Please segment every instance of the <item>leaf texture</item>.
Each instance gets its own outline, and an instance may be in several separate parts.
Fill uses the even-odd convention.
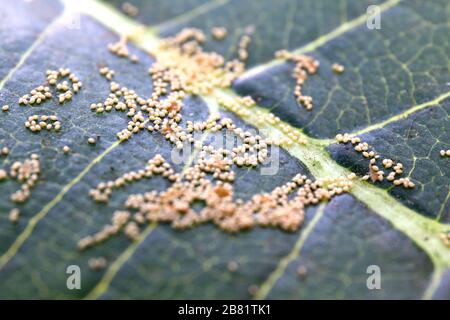
[[[10,105],[11,111],[0,115],[0,147],[9,146],[10,156],[0,158],[0,168],[6,168],[34,153],[41,154],[41,179],[28,202],[20,206],[22,216],[16,225],[8,222],[8,213],[13,207],[8,196],[20,186],[13,181],[0,182],[0,298],[91,299],[161,298],[274,299],[416,299],[423,298],[448,299],[450,251],[440,240],[441,234],[450,230],[450,172],[448,159],[439,155],[440,149],[450,149],[449,102],[450,8],[446,0],[426,1],[314,1],[310,0],[254,1],[215,0],[209,1],[129,1],[140,10],[134,20],[121,12],[123,2],[90,0],[68,10],[68,1],[37,0],[30,2],[0,0],[3,10],[0,22],[0,103]],[[165,189],[170,185],[161,177],[130,184],[104,204],[94,203],[88,195],[90,190],[100,182],[116,178],[126,172],[141,169],[150,158],[159,153],[171,160],[172,145],[160,135],[140,132],[127,142],[118,142],[116,133],[127,126],[128,120],[124,113],[98,114],[89,110],[90,103],[103,101],[109,93],[109,83],[98,74],[98,67],[106,65],[115,71],[115,81],[146,97],[151,96],[152,84],[147,71],[155,59],[144,50],[188,26],[208,32],[214,26],[225,26],[229,33],[224,41],[216,41],[209,35],[204,48],[216,51],[230,59],[236,56],[236,44],[244,33],[252,33],[247,71],[234,83],[232,89],[207,96],[188,96],[183,107],[183,122],[205,120],[213,113],[230,118],[240,126],[273,138],[284,135],[276,126],[258,123],[255,112],[242,118],[218,107],[215,94],[252,96],[258,104],[256,110],[272,113],[307,140],[309,145],[273,147],[271,151],[279,154],[278,173],[272,176],[262,175],[260,169],[236,169],[235,194],[245,201],[257,193],[268,192],[300,173],[314,179],[356,172],[360,176],[366,174],[368,162],[347,145],[337,144],[331,139],[338,133],[348,132],[357,134],[383,156],[404,163],[406,175],[417,185],[414,189],[395,188],[386,183],[357,182],[352,192],[308,209],[302,229],[291,233],[260,227],[233,236],[208,224],[185,231],[176,231],[166,225],[151,224],[145,227],[138,239],[132,242],[120,235],[84,252],[76,249],[79,239],[95,232],[110,220],[112,212],[122,208],[128,194]],[[45,70],[69,67],[83,82],[83,88],[70,102],[60,105],[55,100],[36,107],[20,107],[17,99],[45,81]],[[307,111],[294,100],[293,63],[274,60],[274,51],[284,49],[311,55],[321,61],[319,72],[305,81],[304,92],[314,98],[314,111]],[[60,132],[32,134],[22,125],[31,114],[54,114],[61,116],[63,127]],[[121,36],[130,36],[129,49],[141,59],[138,65],[111,55],[107,49],[108,44],[118,41]],[[369,4],[379,4],[382,14],[380,30],[367,30],[365,13]],[[82,268],[82,290],[68,290],[66,268],[74,264]],[[382,290],[368,290],[366,283],[369,265],[378,265],[382,272]],[[89,270],[88,260],[100,255],[109,261],[105,270]],[[211,144],[220,140],[218,134],[210,132],[195,138]],[[331,65],[336,62],[345,66],[345,73],[338,75],[332,72]],[[171,163],[178,172],[185,168],[185,163]],[[87,143],[88,137],[98,137],[95,147]],[[70,157],[62,152],[63,145],[71,146]],[[229,263],[237,263],[237,269],[230,271]]]

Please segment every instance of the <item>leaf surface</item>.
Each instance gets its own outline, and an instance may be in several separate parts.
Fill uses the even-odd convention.
[[[140,10],[135,21],[121,13],[122,1],[88,1],[73,13],[63,11],[67,3],[45,0],[28,2],[0,0],[7,18],[0,20],[0,103],[10,105],[11,111],[0,114],[0,147],[9,146],[11,155],[0,158],[0,168],[9,168],[13,162],[37,153],[41,155],[41,178],[30,199],[20,207],[21,217],[16,225],[8,222],[8,213],[14,206],[8,198],[20,185],[10,180],[0,183],[0,298],[122,299],[127,298],[276,298],[296,299],[305,298],[398,299],[425,298],[448,299],[450,251],[440,240],[440,235],[450,229],[449,161],[438,154],[441,149],[450,149],[449,102],[449,7],[446,1],[293,1],[130,1]],[[367,172],[367,161],[347,145],[336,144],[331,139],[338,133],[355,132],[383,156],[403,162],[406,174],[417,184],[415,189],[392,188],[390,184],[357,181],[350,194],[338,196],[330,202],[308,208],[304,225],[296,232],[288,233],[273,229],[258,228],[232,235],[206,224],[186,231],[176,231],[166,225],[152,224],[142,228],[141,236],[133,243],[122,234],[84,252],[76,249],[79,239],[98,231],[123,204],[129,194],[165,189],[170,185],[161,178],[141,181],[116,192],[107,204],[96,204],[87,194],[100,182],[114,179],[126,172],[143,168],[148,160],[158,153],[171,160],[172,145],[160,135],[141,132],[128,141],[119,143],[115,134],[127,126],[128,118],[124,113],[97,114],[89,109],[90,103],[103,101],[109,93],[109,84],[98,72],[98,67],[106,65],[115,71],[115,81],[147,98],[153,92],[148,70],[155,59],[143,50],[186,27],[200,28],[209,35],[204,48],[219,52],[227,58],[235,58],[237,41],[246,32],[252,34],[247,71],[235,82],[231,90],[216,93],[229,96],[252,95],[258,104],[255,110],[272,113],[310,142],[305,146],[296,144],[271,149],[280,155],[277,175],[262,175],[260,169],[236,169],[235,194],[245,201],[258,193],[271,191],[301,172],[313,179],[346,175],[352,170],[361,176]],[[83,89],[69,102],[61,105],[55,100],[33,107],[20,107],[17,99],[45,81],[45,70],[68,66],[83,82]],[[218,108],[215,93],[210,96],[190,96],[185,99],[183,121],[200,121],[217,112],[245,128],[275,139],[285,135],[278,126],[258,123],[256,111],[241,117]],[[314,97],[314,109],[310,113],[294,101],[293,63],[274,60],[274,51],[286,49],[309,54],[321,61],[319,72],[305,81],[304,92]],[[59,133],[41,132],[33,135],[23,125],[29,115],[54,113],[61,117],[62,129]],[[107,45],[126,35],[130,37],[129,49],[141,59],[137,65],[108,53]],[[381,30],[367,30],[365,12],[369,4],[379,4],[382,11]],[[66,268],[74,264],[82,268],[82,290],[68,290]],[[379,265],[382,276],[382,290],[368,290],[366,283],[369,265]],[[229,33],[224,41],[214,41],[208,33],[213,26],[225,26]],[[108,262],[106,269],[95,271],[88,269],[89,258],[104,256]],[[336,76],[330,69],[335,61],[345,66],[345,73]],[[219,138],[216,132],[195,138],[211,144]],[[88,137],[98,137],[95,147],[87,143]],[[185,164],[171,163],[177,171],[184,170]],[[63,154],[63,145],[71,146],[71,155]],[[237,263],[237,269],[230,271],[229,263]],[[149,26],[148,32],[142,32],[142,26]]]

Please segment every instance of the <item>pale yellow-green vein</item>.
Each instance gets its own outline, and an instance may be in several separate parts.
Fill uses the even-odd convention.
[[[108,290],[109,286],[114,278],[121,268],[129,259],[134,253],[140,245],[152,232],[156,227],[157,223],[148,225],[144,231],[140,234],[138,238],[129,245],[110,266],[105,273],[101,279],[97,284],[87,295],[84,299],[90,300],[94,300],[100,297],[104,293]]]
[[[157,223],[153,223],[146,227],[145,229],[136,240],[131,243],[118,257],[110,266],[100,280],[94,287],[86,296],[85,299],[92,300],[98,299],[99,297],[107,291],[110,285],[119,271],[126,262],[132,257],[134,253],[145,240],[157,226]],[[187,160],[183,167],[182,172],[185,172],[190,166],[198,153],[198,150],[195,150],[190,156]],[[202,142],[207,138],[208,134],[206,131],[200,138],[199,141]],[[212,111],[211,114],[215,114]]]
[[[404,119],[417,112],[428,107],[433,107],[437,106],[446,99],[450,97],[450,91],[445,93],[444,93],[434,99],[412,107],[381,122],[372,125],[360,130],[353,132],[354,134],[358,135],[362,134],[367,133],[374,130],[381,129],[392,123],[402,119]]]
[[[0,270],[13,258],[24,243],[32,234],[34,229],[39,222],[46,216],[51,209],[63,199],[64,195],[86,175],[95,164],[99,162],[109,153],[120,144],[120,141],[117,141],[104,151],[100,155],[94,159],[73,179],[69,183],[63,187],[59,193],[36,214],[28,221],[27,225],[4,254],[0,256]]]
[[[422,297],[423,300],[428,300],[432,299],[435,292],[441,283],[442,277],[443,272],[445,269],[441,267],[436,267],[433,271],[433,273],[429,282],[429,284]]]
[[[61,0],[68,9],[66,10],[74,15],[83,14],[91,17],[104,25],[104,26],[113,31],[120,36],[124,36],[126,37],[144,50],[152,52],[157,51],[159,47],[159,41],[154,30],[126,16],[118,11],[112,6],[102,1],[90,0],[79,1],[75,6],[71,0]]]
[[[321,204],[318,208],[314,216],[304,229],[299,232],[299,236],[292,249],[289,254],[282,258],[279,262],[274,270],[264,282],[259,286],[258,290],[255,295],[254,298],[258,300],[265,299],[274,286],[277,282],[284,274],[286,269],[291,262],[298,258],[301,253],[304,244],[310,235],[313,231],[318,222],[324,214],[325,204]]]
[[[366,23],[368,15],[364,14],[351,20],[350,20],[329,32],[325,34],[320,36],[314,40],[301,47],[294,50],[295,53],[300,54],[311,52],[335,39],[349,31],[353,29]],[[266,63],[256,66],[246,71],[242,78],[249,78],[266,70],[282,62],[281,60],[272,60]],[[396,6],[402,0],[388,0],[379,6],[381,13],[390,9]]]
[[[228,3],[230,0],[212,0],[204,3],[197,7],[196,7],[191,10],[177,16],[160,24],[153,27],[152,28],[157,32],[165,28],[169,28],[186,23],[200,16],[209,12],[210,11],[220,7]]]
[[[44,28],[42,32],[41,32],[27,49],[27,50],[22,53],[18,61],[12,69],[10,69],[6,76],[0,81],[0,90],[2,90],[4,86],[19,69],[20,69],[31,54],[42,42],[46,37],[47,35],[52,29],[58,23],[62,16],[62,14],[56,18]]]

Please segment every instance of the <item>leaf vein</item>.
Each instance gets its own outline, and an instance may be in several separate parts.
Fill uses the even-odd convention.
[[[0,256],[0,270],[15,256],[25,242],[32,234],[37,224],[47,215],[50,210],[62,200],[66,193],[84,177],[96,163],[100,162],[103,158],[120,144],[120,141],[114,143],[97,157],[90,162],[79,174],[66,185],[62,189],[53,199],[49,202],[35,215],[31,218],[25,228],[15,240],[12,244],[4,254]]]
[[[304,229],[299,232],[299,236],[292,249],[287,255],[280,260],[277,266],[274,270],[265,281],[264,281],[255,295],[255,299],[260,300],[265,299],[270,292],[278,281],[284,274],[289,264],[297,258],[298,258],[300,254],[304,244],[308,238],[323,215],[325,210],[325,204],[321,204],[317,210],[317,211],[312,219]]]

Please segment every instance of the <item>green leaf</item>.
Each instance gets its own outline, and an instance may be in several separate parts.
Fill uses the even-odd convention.
[[[131,1],[140,11],[134,20],[121,13],[122,1],[87,1],[74,6],[68,1],[7,2],[0,0],[3,10],[0,22],[0,105],[8,104],[12,110],[0,113],[0,147],[9,146],[10,156],[0,158],[0,170],[37,152],[41,159],[41,176],[28,201],[20,205],[21,217],[16,225],[9,222],[8,213],[14,206],[8,196],[21,186],[11,179],[0,183],[0,298],[95,299],[152,298],[244,298],[297,299],[304,298],[409,299],[425,298],[448,299],[450,251],[440,239],[441,234],[450,230],[449,162],[438,153],[442,149],[450,149],[449,102],[449,8],[446,1],[331,1],[325,0],[239,1],[229,0],[197,1]],[[127,185],[122,191],[115,192],[107,204],[94,203],[88,192],[100,182],[114,179],[126,172],[141,169],[157,152],[171,160],[172,145],[159,134],[140,132],[127,141],[119,143],[115,134],[127,126],[128,118],[123,113],[97,114],[89,109],[90,103],[103,101],[109,93],[109,84],[97,71],[105,64],[116,72],[113,80],[145,97],[151,96],[152,88],[148,70],[155,58],[146,52],[156,47],[162,37],[172,35],[186,27],[201,28],[208,35],[204,50],[215,50],[230,59],[236,56],[236,45],[241,35],[253,28],[246,72],[235,82],[231,90],[218,90],[207,96],[190,96],[185,99],[182,122],[205,120],[211,113],[232,118],[237,125],[277,140],[286,135],[279,125],[258,122],[258,112],[271,112],[309,143],[272,147],[271,152],[279,153],[277,175],[262,175],[260,169],[235,169],[234,195],[245,200],[284,184],[299,172],[312,178],[343,177],[353,171],[362,176],[366,173],[368,162],[347,145],[336,144],[331,139],[336,133],[349,132],[358,134],[383,156],[403,163],[407,175],[417,184],[415,189],[392,188],[392,184],[356,181],[350,193],[307,209],[304,225],[297,232],[288,233],[274,229],[258,228],[232,235],[209,224],[178,232],[166,224],[145,226],[136,242],[119,235],[86,251],[76,250],[79,239],[98,231],[123,204],[129,194],[165,189],[170,185],[160,177]],[[71,101],[60,105],[55,99],[35,107],[20,107],[17,99],[45,81],[45,70],[68,66],[83,82],[83,88]],[[321,62],[319,72],[306,80],[303,91],[314,98],[314,111],[308,112],[294,100],[293,63],[274,60],[274,51],[285,49],[314,56]],[[64,127],[57,133],[30,133],[23,125],[29,115],[57,113]],[[252,95],[258,104],[248,115],[240,117],[220,108],[216,98]],[[141,59],[137,65],[108,53],[107,45],[116,41],[122,36],[130,36],[129,49]],[[369,30],[366,26],[366,10],[369,4],[378,4],[381,10],[381,30]],[[66,267],[77,264],[82,269],[81,290],[68,290]],[[381,290],[367,289],[368,268],[371,264],[381,268]],[[89,258],[104,256],[109,263],[104,270],[94,271],[88,267]],[[213,40],[208,30],[215,26],[227,27],[228,35],[224,41]],[[217,132],[195,137],[211,145],[221,136]],[[335,61],[345,66],[345,73],[336,76],[330,69]],[[86,142],[88,137],[100,137],[94,147]],[[177,171],[185,170],[186,164],[171,163]],[[62,153],[64,144],[71,147],[70,155]],[[230,272],[229,263],[237,263],[237,270]]]

